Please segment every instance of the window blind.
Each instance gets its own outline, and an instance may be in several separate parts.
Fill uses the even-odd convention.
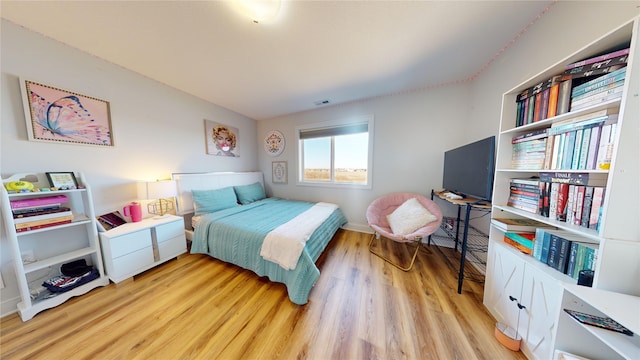
[[[357,123],[353,124],[341,125],[336,126],[319,128],[305,129],[301,129],[299,132],[299,137],[301,140],[306,139],[344,135],[363,133],[368,132],[368,123]]]

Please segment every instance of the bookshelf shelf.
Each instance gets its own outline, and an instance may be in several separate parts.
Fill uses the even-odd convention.
[[[104,273],[90,188],[81,174],[75,174],[82,188],[70,190],[17,193],[9,193],[2,185],[2,216],[11,248],[21,302],[16,306],[23,321],[27,321],[40,312],[61,304],[72,297],[81,295],[97,287],[108,285],[109,281]],[[63,264],[83,259],[97,271],[98,277],[82,285],[61,293],[50,293],[42,284],[46,280],[62,274],[60,269]],[[33,209],[27,209],[28,215],[22,214],[23,219],[29,218],[29,225],[37,229],[18,232],[14,222],[14,211],[11,201],[18,201]],[[28,174],[16,174],[2,181],[4,183],[28,178],[39,189],[50,187],[45,173],[30,173]],[[71,222],[58,225],[54,217],[59,211],[74,214]],[[42,198],[59,195],[66,196],[53,204],[49,203],[45,204]]]
[[[611,335],[566,322],[561,312],[563,296],[568,291],[579,301],[582,295],[592,297],[580,289],[640,295],[640,283],[630,275],[640,272],[640,212],[638,204],[640,200],[640,163],[637,158],[640,153],[640,96],[640,62],[639,18],[635,18],[592,42],[580,50],[504,94],[497,145],[492,217],[532,219],[567,233],[573,240],[597,244],[593,289],[576,285],[577,280],[503,243],[504,232],[492,224],[490,228],[484,298],[484,304],[496,319],[516,329],[523,339],[522,350],[528,358],[552,358],[557,344],[556,336],[560,324],[569,337],[586,332],[606,345]],[[628,44],[630,48],[621,98],[604,102],[524,125],[517,126],[518,110],[516,99],[521,98],[524,90],[562,73],[566,65],[610,52],[614,49]],[[617,117],[615,135],[609,137],[610,168],[561,166],[551,167],[544,163],[536,162],[536,155],[527,154],[523,157],[516,153],[512,141],[515,137],[547,129],[558,131],[561,123],[578,122],[595,118],[594,112],[600,112],[609,121]],[[592,221],[585,226],[559,219],[563,217],[540,215],[545,198],[531,186],[531,194],[525,202],[518,203],[518,194],[524,194],[526,181],[511,181],[539,177],[550,172],[562,172],[575,179],[582,173],[592,182],[582,184],[604,188],[602,204],[594,206],[597,225]],[[596,357],[609,358],[628,358],[620,355],[611,342],[608,346],[597,346]],[[612,295],[610,304],[605,296],[599,306],[617,306]],[[621,307],[622,317],[633,316],[628,308]],[[536,169],[519,169],[529,165],[528,161],[534,162]],[[527,311],[520,311],[514,303],[525,306]],[[550,153],[547,148],[543,153],[546,158]],[[595,126],[605,127],[604,120]]]

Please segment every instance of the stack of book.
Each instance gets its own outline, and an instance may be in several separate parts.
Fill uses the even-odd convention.
[[[61,206],[68,201],[66,195],[58,195],[45,197],[14,200],[9,201],[12,210],[16,232],[22,232],[70,223],[73,219],[73,214],[70,208]]]
[[[596,265],[598,249],[598,245],[586,241],[582,238],[569,232],[561,230],[552,230],[539,227],[536,231],[532,254],[534,258],[571,277],[577,280],[580,270],[594,270]]]
[[[546,154],[548,131],[548,129],[544,129],[517,136],[512,139],[512,145],[513,149],[512,156],[512,168],[517,169],[523,169],[538,170],[543,169]]]
[[[537,214],[539,212],[541,196],[540,195],[540,183],[538,178],[528,178],[526,179],[510,179],[510,194],[507,205],[518,209]]]
[[[504,231],[504,242],[526,254],[531,255],[533,251],[536,238],[536,230],[539,228],[547,228],[550,226],[530,219],[495,218],[491,220],[492,225],[501,230]]]
[[[567,112],[581,109],[621,97],[626,71],[629,48],[612,51],[567,65],[564,72],[543,81],[521,92],[516,98],[517,109],[516,114],[516,127],[532,123],[556,116]]]

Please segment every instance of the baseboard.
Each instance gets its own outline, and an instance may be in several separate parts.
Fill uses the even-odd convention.
[[[1,302],[0,305],[0,317],[4,318],[4,317],[12,314],[18,312],[17,305],[21,301],[20,297],[15,297]]]
[[[343,229],[353,231],[371,234],[373,233],[373,231],[368,225],[351,223],[348,223],[342,227]]]

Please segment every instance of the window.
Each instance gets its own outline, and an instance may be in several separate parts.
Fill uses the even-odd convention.
[[[309,125],[298,128],[299,150],[299,165],[298,183],[305,184],[341,186],[371,188],[371,175],[373,127],[373,115],[341,123],[328,123]]]

